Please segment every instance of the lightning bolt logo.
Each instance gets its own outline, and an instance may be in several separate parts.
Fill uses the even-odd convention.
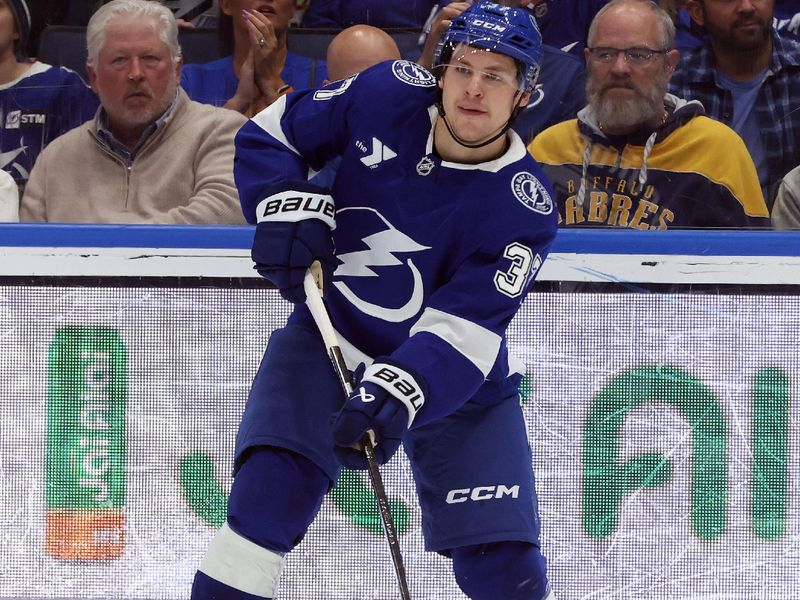
[[[404,305],[398,308],[388,308],[361,299],[342,281],[333,282],[334,287],[352,304],[363,313],[390,322],[402,322],[416,315],[422,307],[424,296],[424,289],[421,274],[411,258],[403,262],[394,253],[407,253],[424,251],[430,248],[419,244],[411,238],[398,230],[376,210],[363,207],[343,208],[340,213],[350,210],[367,210],[373,212],[385,225],[385,229],[362,238],[363,243],[370,249],[341,254],[336,256],[342,263],[333,274],[337,277],[380,277],[371,267],[405,267],[410,270],[413,280],[413,290],[409,299]]]
[[[26,153],[28,147],[24,145],[24,141],[21,138],[19,148],[11,150],[6,152],[0,153],[0,169],[9,170],[5,168],[9,166],[9,165],[20,174],[23,179],[27,180],[29,173],[19,162],[12,162],[21,154]]]

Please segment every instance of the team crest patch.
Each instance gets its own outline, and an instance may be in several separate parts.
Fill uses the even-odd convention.
[[[511,184],[512,190],[517,199],[529,209],[535,212],[546,215],[551,213],[553,209],[553,202],[545,186],[532,174],[528,172],[519,172],[513,178]]]
[[[396,78],[405,83],[420,87],[431,87],[437,85],[434,76],[428,71],[416,63],[405,60],[396,60],[392,65],[392,71]]]

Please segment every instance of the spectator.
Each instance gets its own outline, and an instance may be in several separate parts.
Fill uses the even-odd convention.
[[[343,29],[355,24],[366,24],[381,28],[422,28],[438,0],[311,0],[305,10],[301,23],[303,27]]]
[[[791,170],[783,179],[778,189],[772,213],[772,220],[773,226],[777,229],[800,229],[800,165]]]
[[[0,222],[15,222],[19,221],[19,191],[15,181],[7,172],[0,170]]]
[[[369,67],[386,60],[395,60],[401,58],[400,50],[392,37],[381,29],[367,25],[354,25],[337,34],[328,46],[327,55],[327,63],[330,80],[340,80],[362,71]]]
[[[296,89],[319,87],[328,75],[324,62],[290,53],[286,44],[289,22],[294,13],[294,0],[272,0],[266,3],[254,0],[220,0],[219,34],[224,57],[210,63],[185,65],[180,83],[192,100],[233,109],[249,116],[256,114],[280,95]]]
[[[543,45],[543,61],[537,84],[528,104],[513,122],[512,127],[520,136],[526,145],[540,132],[550,126],[563,121],[575,118],[576,114],[585,105],[585,69],[582,62],[573,56],[552,46]],[[436,46],[443,33],[447,30],[452,18],[460,14],[469,6],[470,2],[451,2],[447,1],[430,22],[429,26],[430,32],[426,38],[419,63],[427,68],[431,67]],[[516,4],[512,1],[500,4]]]
[[[87,66],[92,86],[98,93],[102,104],[95,119],[53,141],[40,155],[22,200],[22,221],[121,223],[244,223],[233,180],[233,137],[246,119],[236,112],[192,102],[178,86],[182,61],[173,14],[163,5],[145,0],[113,0],[94,13],[87,29],[88,57]]]
[[[685,54],[669,88],[677,96],[700,100],[708,116],[730,125],[743,139],[755,163],[764,197],[769,206],[775,188],[786,173],[800,163],[800,41],[776,35],[773,26],[773,0],[723,2],[708,0],[687,0],[686,7],[693,21],[707,32],[709,38],[703,45]]]
[[[796,39],[800,38],[800,0],[774,0],[773,19],[773,27],[780,35],[792,37]],[[675,18],[677,31],[676,36],[676,47],[683,53],[704,43],[706,36],[704,30],[692,21],[687,11],[683,6],[687,1],[680,0],[681,7]]]
[[[20,188],[24,187],[37,156],[48,142],[91,118],[98,106],[97,97],[80,77],[72,71],[27,59],[25,50],[31,25],[30,10],[25,0],[3,0],[0,4],[0,113],[2,132],[0,136],[0,168],[13,176]]]
[[[665,229],[679,227],[751,227],[768,225],[768,212],[759,191],[754,165],[741,139],[728,127],[704,116],[700,102],[683,100],[666,93],[667,83],[680,57],[673,48],[675,28],[667,13],[651,0],[613,0],[596,15],[588,33],[589,45],[586,50],[588,106],[579,112],[578,118],[552,127],[536,137],[529,148],[554,186],[562,226],[607,226],[640,229]]]

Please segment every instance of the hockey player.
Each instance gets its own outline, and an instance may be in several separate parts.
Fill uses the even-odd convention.
[[[256,266],[296,306],[286,326],[272,334],[248,400],[237,439],[235,470],[226,523],[214,538],[194,580],[193,598],[274,599],[285,555],[300,542],[342,466],[365,468],[364,455],[353,446],[371,429],[375,434],[378,461],[387,462],[403,442],[418,487],[426,549],[451,557],[457,584],[474,600],[541,600],[549,595],[545,561],[539,549],[539,520],[530,451],[518,395],[520,375],[507,351],[504,335],[548,252],[557,228],[551,188],[509,124],[530,98],[541,63],[541,39],[534,20],[524,11],[481,1],[456,17],[443,37],[431,73],[410,61],[385,62],[316,91],[298,92],[281,99],[247,123],[237,136],[236,178],[246,219],[257,224],[252,253]],[[315,259],[323,265],[326,303],[350,369],[366,365],[353,394],[345,400],[307,307],[301,280]],[[343,158],[330,192],[307,184],[307,175],[338,155]],[[490,482],[503,492],[481,501],[469,492]]]
[[[541,68],[536,87],[526,108],[513,123],[513,128],[527,144],[540,132],[554,124],[574,118],[577,113],[585,104],[585,84],[586,76],[584,64],[577,57],[554,46],[547,44],[543,33],[542,58]],[[426,68],[430,68],[438,41],[454,16],[458,15],[470,6],[469,2],[442,0],[439,11],[435,13],[426,25],[426,33],[424,43],[420,45],[421,54],[417,62]],[[521,0],[504,0],[501,4],[512,6]]]

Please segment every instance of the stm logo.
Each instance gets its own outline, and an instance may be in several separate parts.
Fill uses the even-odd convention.
[[[371,168],[375,168],[383,162],[387,161],[396,157],[397,156],[396,152],[391,149],[375,137],[372,137],[372,150],[371,154],[360,159],[363,164]],[[358,148],[365,152],[367,150],[365,145],[358,141],[356,144]]]
[[[46,113],[32,112],[16,110],[7,113],[5,121],[5,129],[18,129],[30,126],[43,126],[46,122]]]
[[[446,500],[447,504],[457,504],[472,501],[476,502],[495,499],[500,499],[504,497],[518,498],[519,494],[519,485],[515,485],[510,488],[504,485],[500,484],[491,486],[481,486],[470,489],[455,489],[448,492]]]

